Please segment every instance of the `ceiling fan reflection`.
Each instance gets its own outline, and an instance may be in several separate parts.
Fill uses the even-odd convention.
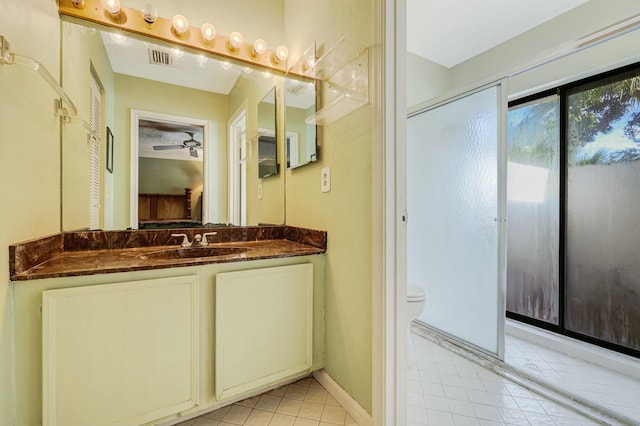
[[[198,141],[194,139],[194,132],[185,131],[190,137],[190,139],[184,141],[179,145],[154,145],[153,149],[157,151],[162,150],[188,149],[191,156],[192,157],[198,158],[198,152],[197,150],[202,148],[202,142]]]

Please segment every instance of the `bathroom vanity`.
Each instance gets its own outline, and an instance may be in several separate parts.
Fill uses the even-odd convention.
[[[11,246],[11,277],[14,282],[16,362],[16,417],[20,424],[69,425],[132,424],[165,424],[237,401],[294,380],[322,367],[324,360],[324,256],[327,233],[284,226],[217,228],[206,247],[182,247],[172,233],[187,233],[190,242],[203,229],[142,231],[99,231],[64,233]]]

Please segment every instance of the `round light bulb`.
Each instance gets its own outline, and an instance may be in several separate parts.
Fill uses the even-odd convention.
[[[274,59],[275,57],[274,62],[278,63],[282,62],[286,60],[288,56],[288,49],[284,46],[278,46],[276,49]]]
[[[234,50],[239,49],[242,45],[244,41],[242,34],[238,32],[232,32],[230,35],[229,39],[229,43]]]
[[[72,0],[72,3],[74,7],[80,9],[84,9],[85,5],[85,1],[83,0]]]
[[[157,10],[154,5],[150,3],[146,3],[144,7],[141,11],[144,21],[149,24],[152,24],[157,20],[158,16]]]
[[[256,39],[253,45],[253,48],[254,56],[258,56],[263,54],[267,51],[267,46],[266,42],[262,39]]]
[[[232,64],[228,62],[225,61],[220,63],[221,67],[225,70],[228,70],[232,68]]]
[[[178,14],[173,17],[172,22],[173,27],[177,35],[181,36],[182,35],[186,33],[189,29],[189,25],[188,21],[186,17]]]
[[[203,38],[206,42],[210,42],[214,40],[216,36],[216,30],[214,26],[210,23],[206,23],[201,26],[201,34]]]
[[[104,9],[108,12],[113,15],[117,15],[120,11],[120,1],[118,0],[101,0],[101,4]]]

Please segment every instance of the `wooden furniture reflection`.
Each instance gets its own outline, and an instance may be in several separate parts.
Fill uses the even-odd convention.
[[[160,221],[191,220],[191,189],[185,188],[184,194],[138,194],[138,219],[140,222],[151,221],[155,222]]]

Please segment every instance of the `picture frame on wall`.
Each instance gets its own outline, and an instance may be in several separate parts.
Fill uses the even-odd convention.
[[[106,129],[107,138],[106,136],[106,169],[111,173],[113,173],[113,166],[114,144],[114,137],[111,130],[108,126]]]

